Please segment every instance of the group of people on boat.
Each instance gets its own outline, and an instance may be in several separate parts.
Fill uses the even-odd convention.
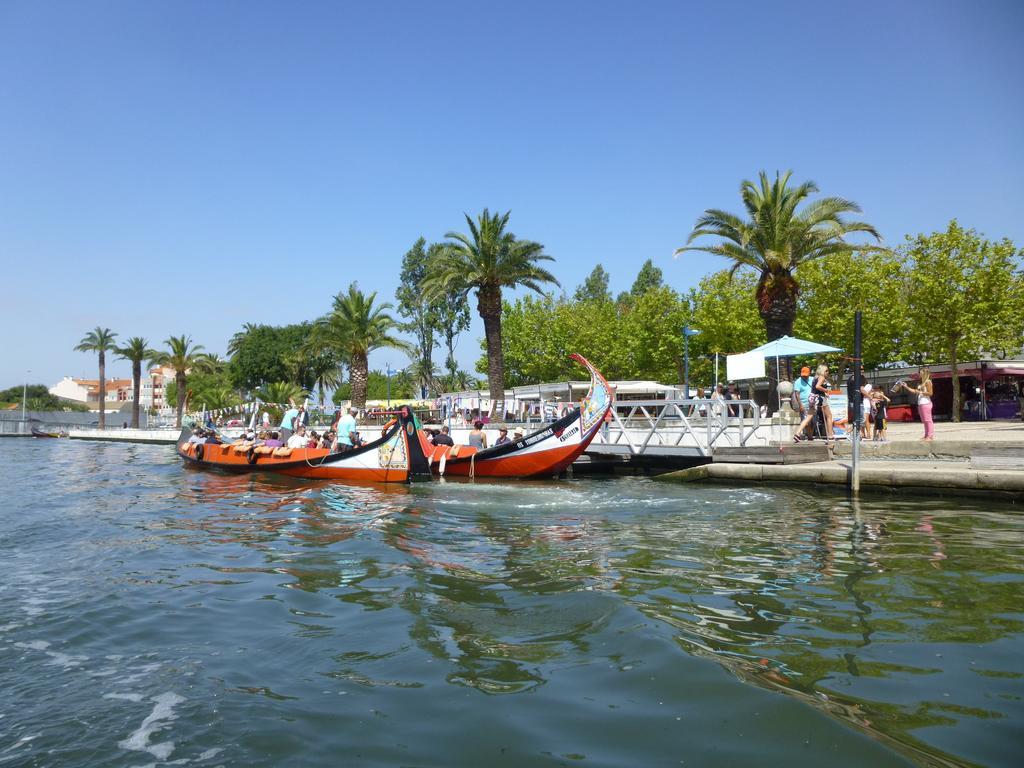
[[[485,423],[481,420],[476,420],[473,425],[473,429],[469,433],[466,444],[479,450],[488,448],[488,437],[483,428]],[[451,436],[449,427],[445,425],[438,430],[425,430],[432,445],[454,446],[454,441]],[[512,438],[508,436],[509,431],[508,427],[502,424],[498,428],[499,435],[493,446],[498,446],[522,439],[524,433],[520,427],[516,429]]]

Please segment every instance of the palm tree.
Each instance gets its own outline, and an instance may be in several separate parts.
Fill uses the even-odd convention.
[[[226,351],[229,357],[234,356],[239,350],[248,335],[261,327],[261,325],[252,323],[245,323],[241,331],[235,333],[229,341],[227,347]]]
[[[133,396],[132,415],[131,425],[133,429],[139,427],[139,416],[141,385],[142,365],[144,361],[152,359],[156,352],[148,347],[148,341],[140,337],[131,337],[124,345],[115,348],[119,359],[130,360],[132,364]]]
[[[167,351],[158,351],[153,355],[152,360],[155,364],[173,368],[175,372],[175,383],[177,407],[176,426],[180,429],[187,394],[186,387],[187,375],[193,371],[202,372],[210,370],[209,356],[202,353],[202,345],[193,344],[190,336],[182,335],[177,337],[171,336],[163,342],[168,346]]]
[[[445,391],[450,392],[458,392],[476,389],[479,385],[479,381],[469,373],[461,369],[457,370],[443,377],[442,382]]]
[[[97,352],[99,365],[99,414],[98,425],[101,430],[105,428],[105,402],[106,392],[105,369],[105,353],[116,349],[114,341],[117,334],[109,329],[97,326],[94,330],[89,332],[73,350],[83,352]]]
[[[437,390],[440,371],[429,359],[425,359],[420,349],[416,349],[413,353],[410,365],[405,370],[411,377],[417,390],[416,394],[418,398],[426,391],[427,396]]]
[[[556,278],[537,262],[553,261],[553,257],[545,254],[540,243],[518,239],[506,229],[510,213],[492,215],[486,208],[475,221],[465,214],[469,235],[450,231],[445,235],[450,241],[437,259],[433,260],[423,286],[425,298],[432,300],[448,295],[465,296],[475,288],[478,311],[484,323],[488,360],[488,380],[492,406],[504,400],[504,372],[501,325],[502,289],[524,286],[543,295],[542,283],[559,284]]]
[[[331,312],[315,322],[310,343],[313,347],[334,352],[337,357],[348,362],[352,387],[352,402],[357,408],[365,407],[368,376],[368,354],[377,349],[388,347],[410,353],[408,343],[391,334],[399,325],[388,312],[393,306],[387,302],[374,307],[376,292],[366,295],[359,290],[357,284],[353,282],[346,293],[339,293],[334,299]]]
[[[293,403],[299,403],[307,397],[308,393],[300,386],[292,382],[272,382],[257,390],[253,393],[262,401],[269,404],[277,404],[281,405]]]
[[[341,364],[337,356],[329,348],[316,353],[310,354],[307,359],[310,374],[313,378],[314,384],[318,391],[318,403],[322,410],[326,404],[326,391],[335,389],[342,383],[342,373]]]
[[[876,246],[850,243],[843,238],[850,233],[861,232],[880,240],[880,236],[873,226],[865,222],[846,220],[843,215],[862,211],[856,203],[839,197],[827,197],[808,203],[797,213],[797,207],[820,189],[812,180],[793,188],[787,186],[791,173],[776,174],[774,182],[761,170],[758,185],[748,180],[742,182],[740,192],[749,220],[718,209],[709,209],[698,219],[685,245],[674,252],[676,256],[687,251],[701,251],[722,256],[732,261],[731,274],[746,266],[761,273],[754,293],[769,341],[792,334],[800,288],[794,274],[800,265],[812,260],[832,255],[886,250]],[[690,246],[696,239],[704,236],[715,236],[723,239],[714,245]]]

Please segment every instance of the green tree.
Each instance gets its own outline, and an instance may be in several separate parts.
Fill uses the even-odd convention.
[[[466,371],[457,368],[454,373],[447,374],[442,378],[441,385],[442,389],[447,392],[456,392],[472,390],[478,388],[480,384],[479,380]]]
[[[450,377],[459,372],[455,352],[459,336],[470,327],[470,310],[466,293],[456,292],[448,292],[430,301],[437,320],[437,329],[443,339],[446,352],[444,367]],[[445,245],[436,243],[428,248],[428,276],[434,269],[429,265],[443,258]]]
[[[226,351],[229,357],[234,356],[239,350],[249,334],[264,326],[260,324],[245,323],[241,331],[235,333],[229,341]]]
[[[302,403],[308,395],[307,391],[293,382],[278,381],[269,383],[254,393],[264,403],[283,405],[291,404],[298,405]]]
[[[418,397],[415,380],[406,370],[396,373],[392,373],[390,380],[390,395],[392,400],[406,400]],[[374,370],[368,372],[366,396],[366,400],[386,400],[388,395],[388,378],[385,372]],[[334,403],[338,405],[353,400],[351,383],[345,382],[334,392]]]
[[[801,293],[795,330],[797,336],[836,346],[848,351],[853,351],[854,313],[859,309],[863,314],[863,333],[862,356],[865,367],[869,369],[898,360],[909,351],[906,345],[906,308],[904,299],[906,286],[902,261],[895,253],[884,251],[858,256],[846,253],[833,255],[805,265],[801,268]]]
[[[156,364],[169,367],[175,370],[176,418],[176,427],[181,428],[183,414],[188,392],[186,388],[188,375],[194,371],[198,373],[210,370],[209,357],[202,353],[203,347],[199,345],[193,344],[191,337],[184,334],[178,337],[172,336],[165,340],[166,350],[156,351],[151,360]]]
[[[681,329],[689,320],[688,307],[671,288],[653,285],[634,297],[630,310],[623,314],[619,329],[619,336],[627,362],[626,377],[668,383],[681,381],[682,338]]]
[[[393,348],[407,353],[411,352],[408,343],[393,335],[399,324],[388,312],[392,305],[385,303],[374,306],[376,292],[366,295],[359,290],[357,284],[353,282],[346,293],[340,293],[334,298],[332,310],[316,322],[313,331],[316,343],[320,348],[332,350],[340,357],[348,361],[352,390],[352,403],[360,408],[365,406],[367,389],[368,367],[368,356],[372,351],[382,348]]]
[[[519,239],[506,230],[510,213],[492,215],[487,208],[474,221],[469,215],[465,216],[469,233],[447,232],[449,242],[438,259],[431,263],[430,273],[424,282],[424,293],[429,300],[448,295],[466,296],[475,289],[478,311],[483,321],[488,354],[488,372],[489,392],[492,403],[503,402],[505,386],[502,341],[502,289],[522,286],[542,294],[543,283],[559,285],[554,276],[539,263],[554,259],[545,253],[540,243]]]
[[[438,329],[438,317],[432,302],[424,301],[422,286],[428,270],[428,257],[425,238],[420,237],[403,257],[399,285],[396,290],[397,308],[399,314],[408,320],[400,326],[402,330],[413,334],[416,340],[417,357],[420,367],[425,371],[433,371],[432,355],[435,344],[435,334]]]
[[[94,352],[98,353],[99,379],[99,410],[98,425],[101,430],[105,428],[106,388],[105,369],[105,352],[116,350],[115,339],[117,334],[109,329],[97,326],[94,330],[89,332],[74,349],[81,352]]]
[[[912,348],[921,351],[925,362],[947,362],[951,367],[953,390],[952,420],[959,421],[961,397],[957,365],[962,360],[1000,349],[1019,349],[1024,331],[1024,319],[1021,308],[1024,298],[1020,293],[1020,278],[1017,272],[1021,256],[1008,238],[998,242],[987,241],[972,229],[964,229],[953,219],[945,232],[908,237],[903,252],[909,263],[907,302],[908,337]]]
[[[139,424],[142,366],[144,362],[152,359],[155,351],[149,348],[147,340],[141,337],[132,337],[123,345],[115,348],[119,359],[129,360],[132,364],[133,399],[131,423],[131,428],[138,428]]]
[[[291,381],[308,390],[313,389],[315,377],[316,354],[301,352],[307,346],[313,325],[305,323],[282,326],[257,325],[252,327],[244,333],[234,349],[228,368],[232,385],[240,390],[251,391],[271,382],[280,381]]]
[[[611,295],[609,289],[609,275],[601,264],[597,264],[581,285],[577,287],[574,297],[575,302],[594,301],[611,301]]]
[[[663,287],[663,273],[661,269],[654,266],[652,259],[647,259],[642,266],[630,290],[631,296],[635,299],[640,297],[652,290]]]
[[[690,325],[699,330],[700,334],[691,338],[690,344],[691,366],[691,381],[714,383],[714,355],[733,354],[750,350],[766,341],[764,325],[759,316],[756,305],[750,300],[756,288],[757,277],[747,271],[733,275],[727,269],[704,277],[688,295],[688,302],[691,308]]]
[[[579,380],[582,369],[567,356],[575,351],[588,358],[609,378],[625,378],[630,368],[630,361],[621,342],[622,322],[615,305],[609,301],[572,301],[547,294],[539,298],[530,296],[521,297],[512,303],[505,302],[503,314],[503,351],[508,385],[513,386],[549,381]],[[477,362],[477,371],[486,372],[488,360],[484,343],[485,355]]]
[[[210,410],[234,407],[241,404],[242,399],[232,387],[226,371],[217,371],[204,367],[203,372],[194,372],[188,376],[188,391],[193,404],[200,408],[204,407]],[[178,389],[174,381],[167,384],[166,397],[168,401],[176,400]]]
[[[68,411],[89,411],[87,407],[78,403],[63,401],[59,398],[49,393],[48,387],[44,384],[31,384],[27,385],[17,385],[5,390],[0,391],[0,408],[14,406],[20,407],[24,398],[27,410],[34,411],[63,410]]]
[[[867,223],[848,219],[843,215],[861,210],[854,202],[836,197],[827,197],[807,203],[810,195],[819,190],[811,180],[793,188],[787,186],[792,172],[776,175],[773,183],[762,170],[759,186],[748,180],[742,182],[740,190],[748,219],[717,209],[708,209],[698,220],[685,245],[676,250],[676,255],[689,251],[701,251],[722,256],[732,261],[732,273],[747,267],[759,275],[754,295],[769,341],[793,333],[800,287],[794,275],[803,264],[827,256],[880,250],[877,246],[850,243],[843,238],[852,233],[865,233],[880,240],[874,227]],[[694,246],[689,244],[705,236],[721,238],[714,245]],[[803,210],[796,209],[805,202]]]

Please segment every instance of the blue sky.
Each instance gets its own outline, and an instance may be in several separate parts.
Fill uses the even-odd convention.
[[[627,289],[644,260],[651,257],[673,287],[684,290],[723,264],[711,256],[670,257],[705,207],[739,210],[738,185],[761,170],[793,169],[797,178],[857,201],[890,244],[908,233],[941,229],[952,216],[988,235],[1024,243],[1024,2],[874,2],[745,2],[288,3],[282,2],[8,2],[0,4],[0,264],[3,284],[0,388],[30,379],[52,384],[63,375],[95,375],[95,357],[71,349],[96,324],[158,342],[171,334],[187,333],[216,353],[243,322],[288,323],[317,317],[351,280],[392,299],[402,255],[419,235],[439,241],[448,229],[464,230],[463,212],[510,208],[514,233],[544,243],[563,287],[571,291],[599,261],[610,271],[614,291]],[[479,353],[479,321],[460,344],[461,360],[469,369]],[[396,353],[377,353],[370,364],[404,363]]]

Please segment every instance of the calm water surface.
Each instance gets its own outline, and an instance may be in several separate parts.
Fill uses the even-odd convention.
[[[840,497],[791,491],[678,487],[635,478],[511,484],[453,482],[379,488],[230,476],[184,469],[169,447],[0,439],[0,766],[446,766],[873,765],[1019,765],[1024,738],[1024,519],[1019,508],[973,501],[877,499],[855,506]]]

